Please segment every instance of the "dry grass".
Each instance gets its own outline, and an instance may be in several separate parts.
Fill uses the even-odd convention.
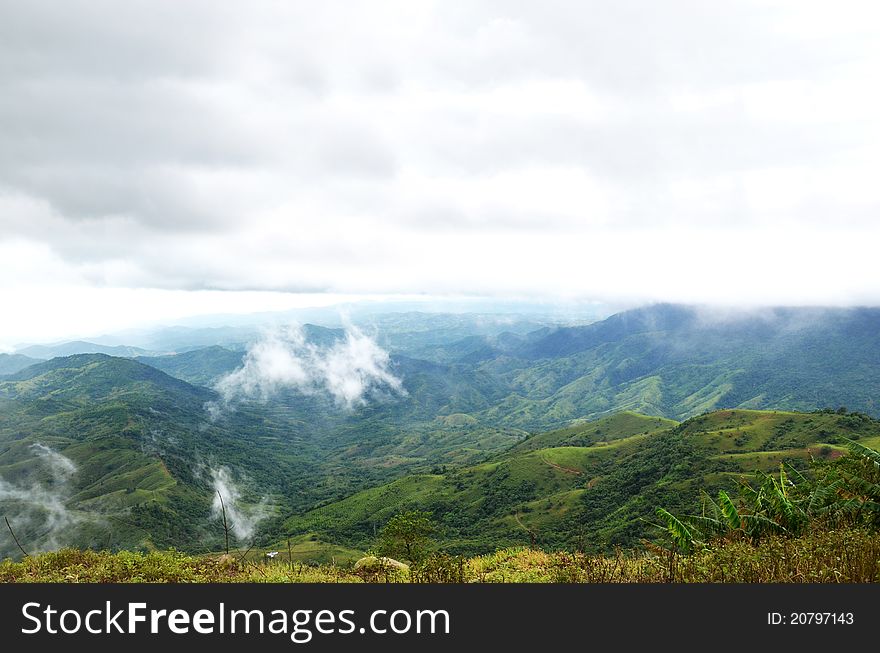
[[[0,582],[82,582],[99,583],[124,582],[171,583],[219,582],[328,583],[390,582],[610,583],[719,583],[801,583],[806,582],[859,583],[880,581],[880,534],[857,529],[817,530],[798,538],[771,537],[755,545],[745,541],[718,542],[706,550],[687,556],[652,547],[640,552],[619,551],[612,555],[594,556],[564,552],[547,552],[525,548],[504,549],[490,555],[464,559],[440,554],[412,571],[387,570],[389,573],[360,575],[349,569],[331,565],[313,566],[275,562],[251,562],[228,556],[194,557],[175,552],[142,553],[65,550],[16,561],[0,561]]]

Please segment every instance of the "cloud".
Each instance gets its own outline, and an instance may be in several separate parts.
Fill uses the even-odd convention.
[[[240,542],[251,540],[260,522],[270,516],[271,512],[264,497],[258,504],[246,504],[242,502],[242,491],[239,485],[234,481],[232,473],[228,468],[223,466],[210,469],[211,481],[214,491],[212,506],[212,518],[223,520],[224,509],[226,519],[231,531]]]
[[[47,446],[40,443],[36,443],[31,446],[36,456],[42,460],[52,473],[53,477],[65,483],[77,470],[76,465],[70,459]]]
[[[877,241],[875,171],[880,163],[880,94],[871,82],[880,63],[880,46],[871,29],[880,11],[869,3],[840,0],[831,16],[822,2],[736,0],[718,8],[696,0],[544,3],[488,0],[460,3],[390,0],[366,3],[191,2],[81,0],[59,3],[0,1],[0,242],[48,251],[55,280],[96,287],[359,293],[430,293],[545,294],[601,298],[786,302],[830,303],[880,298],[873,276],[851,269],[844,243]],[[770,258],[752,256],[736,273],[695,283],[690,267],[673,262],[729,237],[740,242],[786,244]],[[609,273],[609,254],[632,265],[628,243],[635,243],[641,274]],[[820,288],[802,281],[819,260],[829,262]],[[0,258],[0,278],[25,279],[15,260]],[[659,267],[668,270],[661,284],[652,278]],[[779,259],[791,275],[778,276]]]
[[[320,395],[330,397],[341,409],[350,410],[357,406],[366,404],[368,399],[390,394],[405,394],[401,380],[391,371],[389,354],[372,339],[355,326],[348,324],[343,337],[328,344],[311,343],[301,327],[290,326],[269,332],[248,349],[242,367],[222,377],[214,386],[222,399],[208,404],[209,413],[216,418],[224,409],[241,400],[254,399],[265,401],[281,390],[290,389],[309,396]]]
[[[30,447],[46,477],[46,481],[35,480],[13,483],[0,478],[0,503],[22,543],[30,552],[59,549],[70,535],[70,530],[84,520],[81,515],[69,509],[66,504],[70,494],[69,481],[77,470],[76,464],[64,455],[43,444],[35,443]],[[7,542],[5,535],[0,557],[18,553],[11,540]]]

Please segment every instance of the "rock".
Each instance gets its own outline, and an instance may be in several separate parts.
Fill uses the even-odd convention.
[[[228,554],[224,554],[219,557],[218,560],[219,565],[224,568],[232,568],[237,566],[237,561],[232,555]]]
[[[409,565],[391,558],[368,555],[356,561],[354,565],[355,572],[370,573],[380,573],[395,570],[404,571],[409,570]]]

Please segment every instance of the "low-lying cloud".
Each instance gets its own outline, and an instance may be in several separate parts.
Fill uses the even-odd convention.
[[[226,521],[230,530],[239,541],[248,541],[253,537],[260,522],[269,516],[271,512],[264,498],[257,504],[242,504],[242,491],[240,487],[234,480],[231,471],[226,467],[221,467],[210,469],[212,486],[214,490],[214,496],[212,506],[212,515],[215,519],[222,520],[225,512]]]
[[[345,330],[344,336],[330,344],[320,345],[308,341],[303,330],[298,327],[287,327],[270,333],[250,347],[245,357],[243,366],[221,378],[214,387],[221,396],[220,402],[212,402],[207,408],[214,417],[224,408],[244,399],[266,400],[281,390],[291,389],[309,396],[328,396],[336,405],[345,410],[366,404],[369,398],[386,397],[390,394],[405,394],[401,380],[391,371],[389,354],[370,337],[351,324]]]
[[[9,519],[22,543],[30,552],[52,550],[59,548],[72,529],[80,523],[81,516],[67,508],[66,502],[70,494],[69,482],[78,469],[73,461],[46,445],[35,443],[30,447],[43,471],[48,473],[46,481],[30,479],[25,482],[13,483],[0,478],[0,503],[3,512]],[[0,557],[17,553],[11,541],[0,546]]]

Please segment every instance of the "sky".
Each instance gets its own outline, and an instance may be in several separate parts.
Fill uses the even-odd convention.
[[[880,169],[880,5],[849,0],[614,1],[324,2],[109,0],[0,2],[0,345],[112,330],[203,313],[264,311],[333,303],[350,297],[449,296],[627,303],[674,301],[728,304],[880,304],[876,254],[880,225],[876,171]]]

